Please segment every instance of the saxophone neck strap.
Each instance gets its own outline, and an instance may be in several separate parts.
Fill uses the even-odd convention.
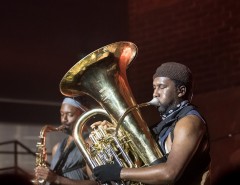
[[[74,149],[75,145],[74,141],[72,141],[66,149],[65,149],[67,142],[68,138],[69,137],[65,138],[61,146],[60,145],[60,149],[61,153],[58,161],[54,168],[54,171],[58,174],[62,174],[63,167],[67,160],[69,153]]]

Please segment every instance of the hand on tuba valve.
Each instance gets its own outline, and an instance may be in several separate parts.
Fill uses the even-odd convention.
[[[91,125],[90,127],[94,130],[98,129],[99,128],[103,129],[104,130],[108,131],[108,133],[113,133],[115,131],[116,127],[111,123],[106,120],[102,120],[104,121],[98,121],[92,124]],[[93,132],[92,133],[93,135]]]

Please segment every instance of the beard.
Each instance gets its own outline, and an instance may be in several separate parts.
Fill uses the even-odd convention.
[[[158,106],[158,111],[160,114],[161,115],[167,114],[170,110],[172,110],[176,108],[177,104],[176,102],[172,102],[167,104],[163,105],[165,104],[160,104],[159,108]]]
[[[163,105],[161,105],[158,107],[158,111],[160,114],[161,115],[165,114],[167,111],[167,107]]]
[[[170,103],[161,104],[161,102],[159,107],[158,108],[158,112],[161,114],[159,115],[163,115],[167,113],[172,109],[175,107],[176,107],[176,106],[175,102],[168,102]]]

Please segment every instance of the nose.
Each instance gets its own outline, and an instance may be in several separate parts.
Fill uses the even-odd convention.
[[[67,122],[67,115],[63,114],[61,117],[61,121],[64,123],[65,122]]]
[[[153,97],[158,97],[159,93],[158,95],[158,92],[156,87],[153,91]]]

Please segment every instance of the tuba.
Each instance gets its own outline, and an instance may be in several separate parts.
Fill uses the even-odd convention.
[[[99,165],[105,164],[116,160],[121,166],[128,167],[141,167],[153,165],[158,163],[159,159],[163,156],[151,134],[147,125],[141,115],[139,108],[143,106],[156,105],[156,100],[138,105],[135,100],[128,83],[126,74],[126,70],[137,54],[137,46],[131,42],[122,41],[110,44],[94,51],[86,56],[78,62],[65,74],[60,83],[60,90],[63,95],[71,97],[75,97],[83,95],[88,95],[97,101],[101,107],[93,109],[85,113],[78,119],[73,132],[73,136],[78,147],[90,168],[92,169]],[[94,128],[89,137],[91,141],[91,145],[87,144],[83,138],[82,133],[90,118],[99,114],[107,117],[111,120],[112,126],[108,130],[101,127]]]
[[[46,143],[46,133],[48,132],[59,131],[63,131],[65,127],[66,126],[62,125],[56,128],[56,127],[49,125],[44,125],[46,126],[42,127],[41,132],[40,130],[39,140],[36,145],[37,150],[36,153],[36,157],[35,166],[38,167],[38,166],[47,167],[47,160]],[[44,185],[45,183],[45,181],[41,179],[34,179],[32,180],[33,184],[40,185]]]

